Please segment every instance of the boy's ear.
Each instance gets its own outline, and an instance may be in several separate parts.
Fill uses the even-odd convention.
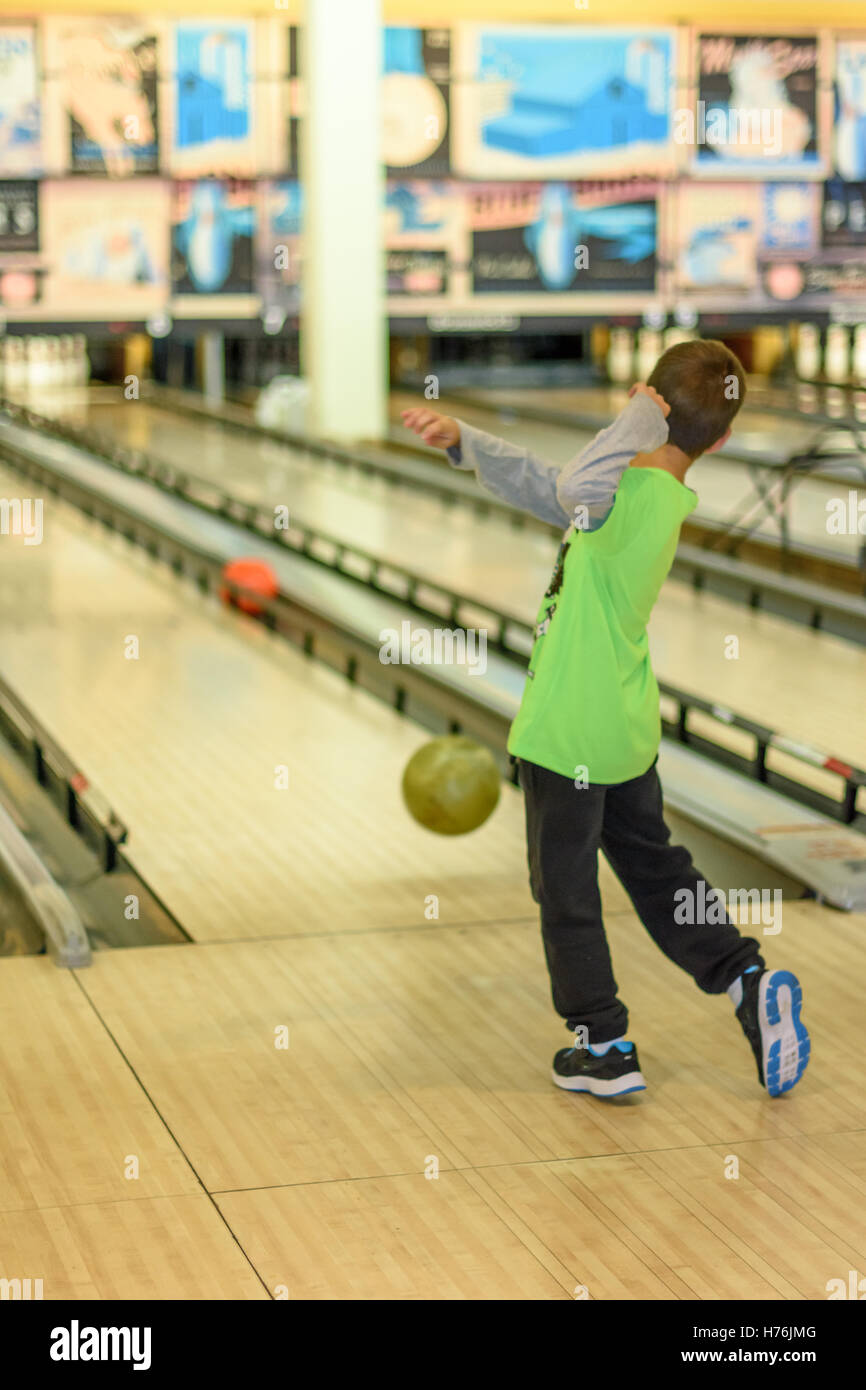
[[[724,446],[731,436],[731,429],[729,426],[724,435],[705,451],[707,454],[715,452]]]

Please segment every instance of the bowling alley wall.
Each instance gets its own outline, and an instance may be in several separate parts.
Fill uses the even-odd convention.
[[[605,8],[596,4],[558,25],[469,20],[438,27],[390,23],[382,34],[383,292],[394,331],[503,330],[563,321],[681,322],[807,320],[856,324],[866,321],[866,4],[862,30],[635,23],[602,25],[586,19]],[[276,8],[274,17],[239,19],[53,15],[0,20],[0,312],[10,332],[43,324],[146,326],[157,334],[184,322],[273,331],[297,319],[303,286],[303,181],[300,134],[305,113],[300,29]],[[351,255],[352,207],[346,204],[346,255]]]

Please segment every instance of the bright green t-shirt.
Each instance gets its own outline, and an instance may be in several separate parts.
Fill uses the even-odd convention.
[[[611,512],[597,531],[583,531],[570,527],[563,538],[551,584],[542,600],[522,703],[509,735],[508,750],[514,755],[570,778],[582,776],[590,783],[617,783],[640,776],[650,768],[658,752],[661,733],[658,686],[650,664],[647,624],[655,601],[672,564],[682,523],[697,504],[696,494],[663,469],[628,467],[622,475]]]

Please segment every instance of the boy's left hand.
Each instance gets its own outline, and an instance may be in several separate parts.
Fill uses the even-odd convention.
[[[655,389],[644,383],[636,383],[630,389],[628,393],[630,399],[637,393],[645,394],[655,401],[661,410],[665,418],[669,415],[671,407]]]

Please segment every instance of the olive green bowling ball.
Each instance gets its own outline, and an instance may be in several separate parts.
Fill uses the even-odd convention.
[[[501,775],[491,751],[466,737],[454,734],[434,739],[418,749],[407,764],[402,781],[403,799],[413,818],[429,830],[445,835],[460,835],[475,830],[487,820],[500,799]]]

